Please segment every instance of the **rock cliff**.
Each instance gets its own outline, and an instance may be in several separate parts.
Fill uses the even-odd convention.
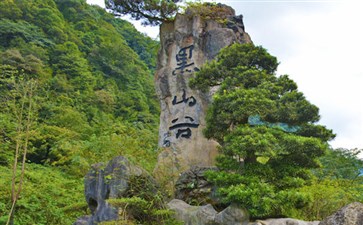
[[[193,166],[209,166],[214,165],[214,160],[217,153],[217,143],[204,137],[202,131],[206,126],[205,121],[206,111],[213,92],[205,93],[190,88],[188,84],[189,80],[204,63],[214,58],[221,49],[236,42],[244,43],[252,41],[245,31],[242,19],[242,15],[236,16],[233,9],[227,6],[219,4],[217,8],[220,20],[212,19],[193,10],[189,10],[184,14],[178,14],[174,22],[162,24],[160,28],[160,37],[161,47],[158,56],[158,66],[155,78],[157,94],[160,100],[161,108],[159,135],[159,145],[163,150],[158,159],[158,164],[155,170],[156,177],[167,179],[175,178],[182,172]]]

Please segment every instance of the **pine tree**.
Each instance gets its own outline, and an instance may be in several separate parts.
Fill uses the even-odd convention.
[[[298,89],[296,83],[286,75],[276,77],[275,72],[278,65],[277,59],[269,54],[264,48],[249,44],[235,44],[219,52],[217,59],[205,65],[190,83],[192,87],[206,91],[209,87],[219,85],[219,91],[215,94],[207,114],[207,126],[204,132],[206,137],[217,140],[221,146],[221,153],[217,160],[220,171],[211,173],[210,178],[219,188],[219,192],[225,202],[236,202],[247,208],[253,217],[271,216],[284,214],[285,209],[291,207],[301,207],[306,201],[303,195],[293,190],[306,184],[310,177],[309,169],[320,166],[316,158],[322,156],[328,148],[327,141],[334,137],[332,131],[315,123],[319,120],[318,107],[310,103]]]

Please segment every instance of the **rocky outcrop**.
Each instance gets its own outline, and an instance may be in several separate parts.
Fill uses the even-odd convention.
[[[358,202],[354,202],[342,208],[335,213],[328,217],[322,221],[316,221],[308,222],[289,218],[277,219],[259,220],[253,223],[248,224],[251,225],[363,225],[363,204]]]
[[[155,78],[157,94],[160,100],[161,108],[159,135],[159,146],[164,149],[158,158],[158,163],[154,174],[160,179],[171,180],[172,177],[175,181],[179,174],[193,166],[209,166],[214,165],[214,160],[217,154],[217,143],[204,137],[202,131],[206,126],[205,121],[206,111],[211,98],[212,93],[203,93],[197,90],[193,90],[188,86],[189,80],[200,67],[207,61],[214,58],[221,49],[236,42],[243,43],[251,41],[248,35],[244,30],[242,16],[235,16],[233,9],[224,5],[218,5],[219,9],[217,11],[224,20],[222,22],[194,13],[190,9],[185,15],[178,14],[174,22],[166,23],[162,24],[160,28],[160,39],[161,47],[158,56],[158,66]]]
[[[185,225],[247,225],[249,220],[249,216],[245,210],[236,206],[237,205],[232,205],[228,207],[224,210],[218,213],[210,204],[202,206],[192,206],[188,204],[181,200],[175,199],[168,203],[168,207],[175,212],[176,219],[183,221]]]
[[[203,167],[193,166],[191,169],[186,171],[181,174],[175,185],[175,198],[182,200],[189,204],[194,205],[212,204],[213,205],[217,204],[217,200],[215,196],[215,189],[212,184],[208,182],[205,176],[205,172],[212,170],[217,170],[217,167]]]
[[[135,183],[142,187],[143,190],[147,190],[156,193],[157,189],[157,185],[153,178],[142,169],[131,164],[125,157],[119,156],[108,162],[107,165],[100,163],[93,165],[91,169],[85,177],[85,197],[92,215],[79,218],[75,224],[76,225],[92,225],[102,221],[118,220],[119,209],[106,201],[109,199],[116,199],[126,197],[131,197],[139,194],[135,192]]]
[[[247,210],[237,206],[233,204],[229,206],[222,211],[217,214],[215,218],[216,225],[244,225],[248,224],[249,219],[249,215],[247,211]]]
[[[250,225],[318,225],[320,221],[316,221],[308,222],[295,219],[287,218],[279,218],[281,219],[277,219],[259,220],[258,221],[251,223],[248,224]]]
[[[318,224],[321,225],[363,225],[363,204],[359,202],[354,202],[342,208],[332,215],[328,217]]]

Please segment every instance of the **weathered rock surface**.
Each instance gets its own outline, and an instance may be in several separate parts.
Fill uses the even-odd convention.
[[[219,225],[243,225],[248,224],[249,216],[247,210],[241,208],[236,205],[234,205],[232,204],[216,215],[215,220],[216,224]]]
[[[85,216],[78,218],[76,222],[72,224],[75,225],[89,225],[93,223],[90,223],[91,217],[92,216]]]
[[[363,204],[359,202],[354,202],[342,208],[332,215],[328,217],[319,223],[319,225],[363,225]]]
[[[259,220],[255,222],[251,223],[248,224],[250,225],[318,225],[320,221],[310,221],[312,222],[303,221],[295,219],[287,218],[283,218],[279,219],[275,219]]]
[[[206,126],[205,121],[206,111],[211,98],[211,93],[201,93],[200,91],[191,89],[188,84],[190,79],[197,70],[207,61],[214,58],[222,48],[237,42],[242,43],[251,42],[249,35],[244,30],[242,16],[235,16],[233,9],[224,5],[218,5],[221,7],[226,7],[226,10],[219,10],[218,12],[226,13],[225,17],[227,22],[223,23],[219,23],[211,19],[206,19],[193,13],[192,10],[183,15],[178,14],[174,22],[165,23],[160,26],[160,40],[161,46],[158,56],[158,66],[155,78],[157,94],[160,100],[161,108],[159,135],[159,146],[164,148],[163,152],[159,155],[157,167],[155,171],[155,176],[162,182],[171,178],[175,181],[179,174],[193,166],[209,166],[214,165],[214,161],[217,154],[217,143],[204,137],[202,131]]]
[[[185,225],[247,225],[248,223],[249,217],[246,210],[240,208],[234,205],[229,206],[224,210],[218,213],[210,204],[202,206],[192,206],[179,199],[174,199],[168,203],[168,207],[175,212],[177,219],[183,221]]]
[[[215,205],[217,200],[214,196],[214,188],[212,184],[208,182],[205,176],[205,171],[216,170],[218,169],[215,167],[203,167],[193,166],[191,169],[186,171],[181,174],[175,185],[175,198],[182,200],[189,204],[194,205],[199,205],[210,204]]]
[[[130,186],[132,185],[129,180],[138,180],[145,183],[142,188],[157,192],[157,186],[153,178],[142,169],[133,165],[124,157],[119,156],[109,161],[106,165],[102,163],[95,164],[85,177],[85,197],[92,215],[79,218],[74,224],[77,225],[92,225],[102,221],[118,220],[118,208],[113,206],[106,201],[108,199],[127,197],[131,197]]]

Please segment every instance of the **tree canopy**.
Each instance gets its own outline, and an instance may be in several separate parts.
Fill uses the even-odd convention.
[[[318,107],[310,103],[298,89],[297,84],[286,75],[278,76],[274,75],[278,65],[277,59],[269,54],[264,48],[250,44],[234,44],[220,52],[216,60],[210,62],[203,66],[194,79],[190,81],[191,86],[206,91],[210,87],[218,85],[219,89],[215,95],[207,113],[207,126],[204,132],[207,138],[216,139],[221,145],[221,153],[217,160],[217,164],[221,171],[217,172],[212,172],[211,179],[219,188],[219,192],[226,202],[236,202],[241,204],[249,210],[252,216],[257,217],[284,215],[287,208],[298,208],[305,204],[306,198],[295,189],[307,184],[312,175],[310,170],[319,166],[317,158],[325,154],[328,148],[327,141],[335,137],[332,131],[315,123],[319,120]]]
[[[142,20],[143,25],[159,25],[161,22],[168,21],[175,15],[178,10],[178,7],[176,3],[180,2],[180,0],[106,0],[106,8],[112,11],[116,15],[130,15],[132,19],[138,20]]]

